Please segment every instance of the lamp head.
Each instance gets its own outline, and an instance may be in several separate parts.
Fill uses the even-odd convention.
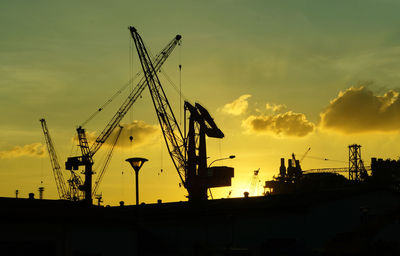
[[[135,171],[138,172],[145,162],[149,160],[148,159],[142,158],[130,158],[125,160],[128,162],[129,162]]]

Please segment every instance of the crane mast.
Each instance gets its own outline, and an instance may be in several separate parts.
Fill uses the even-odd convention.
[[[94,165],[93,157],[95,154],[101,147],[121,121],[133,104],[138,98],[146,87],[147,84],[145,76],[132,91],[120,107],[116,113],[108,123],[105,128],[90,147],[88,143],[86,133],[84,128],[80,126],[77,129],[79,144],[82,155],[75,157],[69,157],[65,164],[67,170],[78,170],[80,166],[85,166],[85,172],[84,170],[85,180],[84,185],[79,188],[85,193],[85,201],[91,204],[92,200],[92,187],[93,163]],[[178,43],[180,42],[181,36],[177,35],[173,40],[169,42],[155,58],[154,63],[156,63],[155,67],[152,72],[156,73],[160,70],[162,65],[163,65]]]

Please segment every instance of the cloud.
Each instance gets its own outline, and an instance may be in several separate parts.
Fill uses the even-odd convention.
[[[158,133],[160,130],[159,126],[153,125],[148,124],[143,121],[139,120],[135,120],[129,124],[120,124],[124,127],[121,133],[116,146],[122,148],[134,146],[135,147],[151,143],[155,139],[153,138],[158,138]],[[112,145],[114,142],[119,130],[118,126],[113,132],[108,139],[104,144],[107,145]],[[87,132],[87,138],[90,145],[92,145],[98,135],[94,132]],[[130,140],[130,136],[134,137],[133,138],[132,143]]]
[[[222,109],[222,111],[228,114],[234,115],[237,116],[242,114],[245,113],[248,107],[248,103],[247,99],[251,97],[251,95],[249,94],[245,94],[236,99],[232,102],[224,105],[224,106]]]
[[[287,108],[288,107],[284,104],[278,104],[270,103],[266,103],[266,109],[271,111],[275,113],[276,112],[282,111],[282,110]]]
[[[290,136],[295,137],[303,137],[310,133],[314,130],[314,124],[308,121],[305,115],[300,113],[295,113],[291,111],[285,113],[273,115],[257,115],[259,116],[251,115],[246,119],[242,121],[242,126],[247,129],[248,132],[260,134],[266,134],[270,133],[278,135]]]
[[[45,154],[45,147],[43,144],[39,143],[31,143],[33,144],[29,144],[22,146],[16,146],[14,147],[10,150],[0,151],[0,159],[9,158],[15,158],[23,156],[38,157],[43,157]]]
[[[374,95],[372,91],[363,86],[360,87],[352,87],[342,92],[333,100],[330,103],[326,109],[320,113],[321,120],[320,125],[322,128],[335,130],[345,133],[361,133],[377,131],[380,132],[389,132],[398,131],[400,126],[400,100],[398,91],[391,90],[387,91],[383,96]]]

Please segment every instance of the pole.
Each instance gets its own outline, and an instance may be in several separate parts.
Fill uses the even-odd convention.
[[[140,172],[135,170],[136,187],[136,205],[139,205],[139,192],[138,185],[139,187],[138,179],[139,175],[138,175],[139,173]]]

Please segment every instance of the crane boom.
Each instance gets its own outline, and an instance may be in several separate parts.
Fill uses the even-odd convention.
[[[183,185],[186,187],[186,169],[185,150],[186,150],[184,138],[175,117],[156,72],[156,67],[152,62],[142,39],[135,28],[131,26],[129,28],[137,50],[144,74],[145,80],[148,86],[160,125],[167,145],[168,151],[178,172],[178,173]]]
[[[44,135],[52,167],[58,193],[60,199],[64,199],[69,200],[71,199],[71,195],[68,190],[59,163],[56,151],[53,144],[47,125],[47,124],[44,118],[40,119],[40,120]]]

